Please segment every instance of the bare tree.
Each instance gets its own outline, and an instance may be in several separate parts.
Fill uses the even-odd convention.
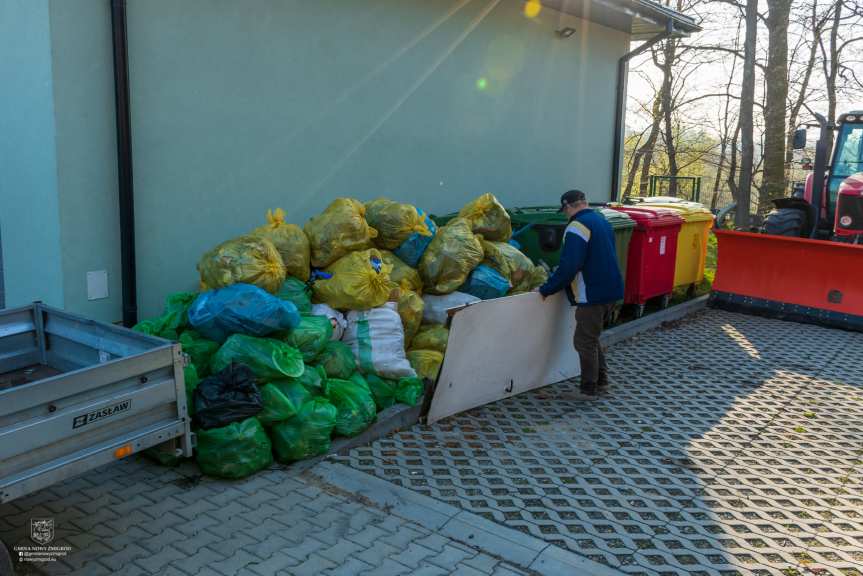
[[[786,188],[785,149],[787,132],[786,127],[786,111],[788,87],[788,32],[791,4],[791,0],[767,0],[769,11],[767,20],[768,38],[768,59],[764,79],[766,86],[765,111],[764,116],[765,126],[763,152],[762,156],[764,165],[762,182],[759,193],[758,211],[762,216],[772,209],[772,199],[784,197]]]
[[[753,117],[755,97],[755,70],[757,39],[758,11],[758,0],[747,0],[745,8],[745,28],[743,73],[741,90],[740,113],[739,127],[742,146],[739,178],[735,197],[737,204],[737,208],[735,216],[735,224],[737,228],[745,230],[750,229],[750,212],[753,164],[754,160],[754,121]]]

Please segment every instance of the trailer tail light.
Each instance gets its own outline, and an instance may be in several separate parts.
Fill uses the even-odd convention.
[[[114,455],[116,459],[121,459],[126,457],[132,454],[133,448],[131,444],[127,444],[118,448],[114,451]]]

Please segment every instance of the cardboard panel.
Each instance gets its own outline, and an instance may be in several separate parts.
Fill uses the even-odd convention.
[[[429,424],[472,408],[579,375],[580,366],[572,341],[575,325],[574,308],[570,306],[564,293],[560,293],[543,301],[538,293],[527,293],[478,303],[459,310],[452,319],[447,351],[428,415]]]

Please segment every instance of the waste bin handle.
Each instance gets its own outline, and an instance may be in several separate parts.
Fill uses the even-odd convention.
[[[530,229],[534,226],[534,223],[529,223],[516,231],[512,233],[511,238],[515,238]]]

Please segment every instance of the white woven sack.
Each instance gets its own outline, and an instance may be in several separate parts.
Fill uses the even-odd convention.
[[[349,346],[353,352],[361,372],[375,374],[384,379],[396,379],[417,376],[405,355],[403,326],[397,310],[397,304],[389,301],[384,306],[364,311],[350,311],[347,315],[347,327],[342,341]]]

